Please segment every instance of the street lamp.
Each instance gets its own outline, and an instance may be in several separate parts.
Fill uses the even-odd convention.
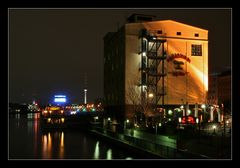
[[[182,120],[180,116],[178,119],[179,127],[180,130],[180,125]]]
[[[203,110],[203,121],[205,118],[206,106],[205,104],[202,104],[201,107]]]
[[[182,116],[186,116],[185,115],[184,105],[181,105],[180,108],[182,111]]]
[[[127,128],[127,123],[129,123],[129,120],[127,119],[125,120],[124,121],[124,132]]]
[[[182,135],[182,132],[180,128],[180,125],[182,121],[182,118],[180,116],[178,119],[178,127],[179,127],[178,131],[178,135],[177,139],[180,143],[181,141],[182,137],[181,139]]]
[[[196,123],[198,124],[199,123],[199,119],[197,117],[196,119]]]
[[[196,121],[198,128],[200,134],[200,125],[199,118],[196,118]]]
[[[213,133],[215,134],[216,125],[213,125],[212,129],[213,127]]]
[[[154,94],[153,96],[153,93],[149,93],[148,97],[151,98],[153,98]]]

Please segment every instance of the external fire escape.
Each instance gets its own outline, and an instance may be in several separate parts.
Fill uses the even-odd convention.
[[[164,65],[166,57],[166,53],[164,49],[164,44],[166,41],[166,39],[158,34],[158,31],[148,31],[145,29],[143,29],[140,34],[141,44],[140,54],[141,56],[141,66],[139,70],[141,71],[141,85],[147,87],[142,87],[141,91],[143,95],[147,96],[148,100],[148,101],[153,107],[155,109],[159,103],[159,102],[161,98],[162,102],[161,104],[163,107],[164,103],[164,97],[166,94],[166,89],[164,81],[164,77],[166,76],[166,71],[164,67]]]

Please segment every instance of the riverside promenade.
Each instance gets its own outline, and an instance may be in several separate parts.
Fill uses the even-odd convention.
[[[91,127],[93,128],[89,131],[94,134],[102,137],[109,140],[114,143],[123,145],[127,148],[128,147],[134,150],[145,152],[154,157],[151,159],[196,159],[211,160],[222,159],[221,154],[222,156],[224,152],[219,151],[219,147],[220,143],[219,137],[212,137],[209,139],[203,140],[205,139],[194,139],[188,140],[184,142],[184,148],[180,149],[178,144],[178,140],[176,136],[168,136],[150,133],[144,131],[132,129],[127,129],[122,133],[117,133],[110,130],[99,127]],[[210,144],[215,141],[218,142],[214,145]],[[229,155],[228,158],[225,159],[230,159]],[[145,159],[149,159],[149,157]]]

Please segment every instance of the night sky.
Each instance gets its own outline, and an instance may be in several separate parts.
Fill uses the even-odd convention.
[[[92,102],[97,98],[103,98],[103,37],[108,32],[114,32],[126,22],[127,17],[134,13],[153,15],[157,16],[154,20],[166,20],[170,19],[201,28],[209,30],[209,73],[217,72],[225,69],[231,66],[231,9],[130,9],[48,9],[16,9],[9,9],[9,101],[19,103],[30,103],[34,99],[43,104],[52,99],[54,94],[67,94],[70,103],[83,103],[83,90],[86,85],[88,89],[88,101]]]

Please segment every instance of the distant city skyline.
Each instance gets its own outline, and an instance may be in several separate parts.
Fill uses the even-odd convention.
[[[104,64],[103,55],[103,38],[106,33],[111,32],[115,32],[126,23],[126,19],[133,13],[139,13],[157,16],[154,20],[173,20],[208,30],[209,38],[209,74],[225,70],[231,68],[231,12],[230,8],[222,9],[183,9],[179,8],[173,9],[88,9],[18,9],[9,9],[9,102],[24,103],[31,103],[34,99],[42,103],[47,103],[52,99],[55,94],[66,94],[71,103],[84,103],[85,76],[87,76],[87,98],[88,102],[93,102],[98,98],[103,98],[103,68]]]

